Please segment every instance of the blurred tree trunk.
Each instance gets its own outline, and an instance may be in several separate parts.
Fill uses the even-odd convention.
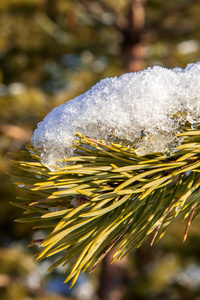
[[[119,300],[123,299],[123,295],[125,290],[125,282],[124,282],[126,277],[125,270],[125,264],[127,259],[125,258],[122,260],[115,261],[115,262],[111,264],[112,257],[115,252],[114,250],[106,256],[102,262],[102,269],[99,282],[100,282],[99,290],[98,291],[98,295],[100,300]]]
[[[142,70],[146,67],[144,59],[145,59],[144,47],[142,42],[143,38],[143,32],[145,24],[145,10],[144,6],[147,0],[131,0],[128,13],[127,22],[126,26],[122,30],[123,37],[122,50],[122,54],[125,68],[129,72]]]

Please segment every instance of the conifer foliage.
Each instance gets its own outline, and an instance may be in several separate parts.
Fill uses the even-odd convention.
[[[16,220],[20,222],[34,222],[34,228],[42,228],[47,231],[44,240],[31,241],[31,246],[39,245],[38,261],[59,253],[59,259],[50,267],[50,271],[61,264],[69,274],[65,281],[71,280],[73,286],[81,271],[87,270],[92,271],[112,249],[116,249],[113,260],[122,258],[133,249],[139,247],[147,236],[151,235],[151,245],[162,237],[167,229],[180,214],[186,221],[186,229],[182,240],[186,239],[191,222],[199,215],[200,209],[199,197],[200,177],[200,127],[194,128],[187,122],[177,136],[182,139],[181,145],[177,146],[176,151],[172,153],[153,153],[138,157],[136,149],[125,146],[123,141],[117,140],[109,143],[102,140],[95,140],[77,133],[77,140],[74,144],[75,150],[75,155],[64,159],[67,165],[54,172],[50,172],[48,168],[40,163],[40,154],[30,145],[23,151],[11,154],[15,157],[11,162],[16,168],[16,173],[11,175],[17,178],[15,184],[31,193],[19,198],[17,202],[11,203],[25,210],[26,217]]]

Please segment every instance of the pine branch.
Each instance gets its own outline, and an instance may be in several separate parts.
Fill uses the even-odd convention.
[[[12,175],[20,179],[14,184],[30,192],[30,197],[21,197],[15,205],[23,209],[28,217],[16,220],[20,222],[34,222],[37,228],[42,228],[50,230],[44,240],[32,241],[31,246],[38,244],[41,251],[38,256],[38,260],[57,254],[63,255],[50,269],[51,270],[61,264],[67,267],[69,274],[65,281],[72,280],[73,286],[80,272],[87,270],[92,271],[110,251],[117,246],[118,248],[114,255],[113,260],[122,258],[133,249],[140,246],[148,235],[152,235],[151,245],[162,237],[168,228],[179,215],[188,219],[184,236],[185,242],[191,222],[199,215],[200,209],[199,197],[200,177],[200,128],[192,129],[188,124],[176,137],[182,139],[181,145],[177,147],[177,151],[167,156],[162,153],[153,153],[143,156],[138,156],[135,149],[124,146],[122,142],[108,143],[85,137],[77,133],[76,155],[62,160],[67,164],[55,172],[50,172],[48,168],[40,163],[40,154],[31,145],[27,146],[27,150],[12,154],[16,158],[11,162],[16,168],[16,173]]]

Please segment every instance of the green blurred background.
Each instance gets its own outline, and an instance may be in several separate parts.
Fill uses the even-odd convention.
[[[0,199],[0,299],[7,300],[75,299],[88,300],[98,299],[105,300],[148,300],[152,299],[165,300],[200,300],[200,247],[199,218],[192,225],[187,241],[183,244],[182,239],[186,224],[178,220],[159,243],[150,248],[148,241],[122,261],[110,266],[108,257],[91,276],[83,275],[73,289],[69,290],[68,284],[63,285],[64,276],[59,268],[53,273],[47,275],[46,271],[54,259],[35,264],[35,249],[26,248],[30,241],[41,237],[45,233],[32,230],[32,224],[15,223],[14,219],[21,217],[22,211],[8,203],[24,192],[13,186],[11,178],[5,173],[12,172],[8,153],[23,148],[30,140],[36,126],[52,108],[65,102],[84,92],[101,79],[106,77],[119,76],[126,72],[137,71],[150,66],[159,65],[170,68],[178,66],[183,68],[189,63],[200,61],[200,0],[194,0],[59,0],[0,0]]]

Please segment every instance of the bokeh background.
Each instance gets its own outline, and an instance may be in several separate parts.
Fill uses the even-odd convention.
[[[32,230],[33,224],[17,223],[13,220],[22,216],[22,211],[9,203],[24,192],[13,185],[11,178],[6,174],[12,172],[8,153],[21,149],[29,142],[36,126],[52,108],[65,102],[84,92],[101,79],[106,77],[119,76],[126,72],[137,71],[157,64],[168,68],[181,67],[200,60],[200,0],[194,0],[59,0],[0,0],[0,7],[0,300],[59,300],[63,299],[100,300],[157,300],[200,300],[200,230],[199,218],[192,224],[187,242],[181,243],[186,224],[178,220],[159,243],[150,248],[148,239],[141,248],[133,252],[124,260],[110,266],[108,256],[92,275],[83,274],[73,289],[69,290],[69,284],[62,285],[65,277],[60,267],[50,274],[45,272],[53,261],[52,259],[36,264],[34,256],[36,249],[26,248],[30,241],[38,238],[45,233]]]

